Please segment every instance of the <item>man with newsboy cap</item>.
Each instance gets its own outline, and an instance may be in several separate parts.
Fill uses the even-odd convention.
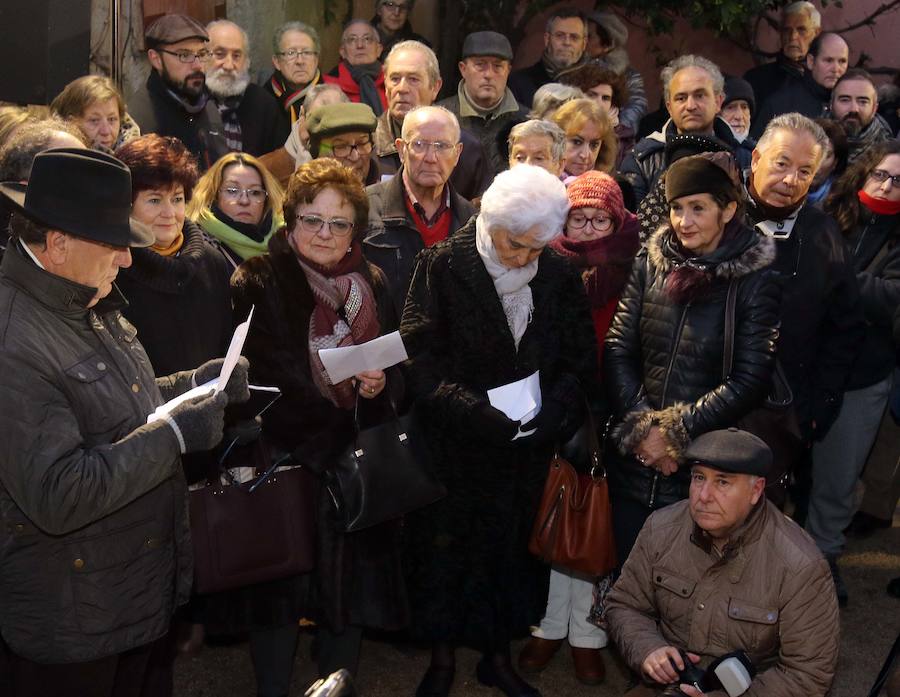
[[[176,607],[187,600],[192,580],[192,559],[186,512],[186,486],[180,463],[180,454],[210,449],[221,439],[225,404],[248,398],[246,361],[242,361],[223,392],[190,398],[150,424],[147,417],[166,401],[218,376],[222,359],[163,378],[155,378],[132,325],[120,314],[124,301],[114,283],[118,270],[131,265],[130,247],[147,247],[155,241],[151,232],[130,219],[131,179],[128,167],[108,154],[77,148],[57,148],[36,155],[28,184],[0,183],[0,192],[11,209],[11,240],[0,266],[0,535],[0,650],[7,654],[11,697],[113,697],[142,694],[150,654],[166,633]]]
[[[506,151],[506,139],[513,126],[527,119],[526,110],[517,100],[507,85],[513,54],[509,40],[501,33],[490,31],[481,31],[468,34],[463,43],[461,59],[458,65],[462,78],[458,86],[457,94],[438,102],[438,106],[443,106],[457,116],[461,127],[478,136],[494,176],[508,168],[508,155]]]
[[[208,46],[209,36],[205,28],[191,17],[180,14],[168,14],[159,18],[145,30],[145,45],[151,70],[145,85],[127,98],[128,110],[144,134],[151,133],[179,138],[198,159],[201,170],[206,170],[220,157],[229,151],[221,115],[214,101],[210,99],[206,86],[206,70],[211,57]]]
[[[683,669],[681,650],[703,669],[716,658],[742,649],[758,671],[744,695],[748,697],[824,697],[831,685],[837,660],[839,635],[837,602],[829,568],[811,538],[794,522],[782,514],[765,496],[766,476],[772,463],[772,453],[760,438],[735,428],[709,432],[695,439],[686,451],[686,464],[691,470],[690,498],[660,510],[649,517],[608,598],[606,614],[610,631],[624,659],[646,681],[628,695],[655,695],[672,683],[678,688],[678,675],[672,663]],[[705,694],[683,683],[680,692],[691,697]],[[706,695],[726,695],[721,690]]]

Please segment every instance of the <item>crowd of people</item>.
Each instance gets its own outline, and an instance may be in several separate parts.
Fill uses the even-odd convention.
[[[676,55],[661,71],[663,106],[650,114],[643,78],[628,59],[628,28],[614,12],[556,9],[547,18],[540,61],[513,71],[514,48],[502,33],[486,29],[464,37],[457,85],[444,85],[436,53],[408,22],[413,0],[377,0],[374,19],[353,19],[344,26],[337,65],[325,71],[317,29],[298,20],[283,24],[272,35],[272,73],[256,84],[245,29],[224,18],[204,26],[186,15],[165,14],[144,31],[149,78],[127,97],[105,76],[78,77],[54,98],[44,119],[18,106],[0,106],[0,432],[0,690],[15,697],[171,695],[175,655],[199,650],[206,637],[248,637],[259,697],[288,696],[301,623],[315,625],[314,659],[321,677],[341,669],[356,674],[364,631],[389,632],[430,647],[431,663],[414,690],[417,697],[446,697],[455,683],[457,648],[479,650],[476,680],[511,697],[539,697],[526,676],[542,671],[568,640],[577,679],[589,685],[605,680],[604,647],[614,648],[632,671],[631,695],[724,693],[683,676],[737,652],[755,669],[745,695],[825,696],[835,676],[840,610],[851,598],[838,564],[848,536],[891,526],[900,493],[900,111],[864,69],[850,67],[848,41],[822,29],[820,13],[810,1],[783,7],[778,57],[739,76],[727,76],[704,55]],[[231,449],[265,442],[268,462],[316,474],[314,570],[208,594],[194,588],[188,493],[214,479],[240,487],[242,473],[217,470]],[[617,567],[599,577],[540,560],[527,551],[551,459],[586,423],[595,424],[608,480]],[[329,474],[363,425],[381,422],[411,413],[446,496],[402,517],[349,533],[336,513]],[[333,382],[318,351],[356,345],[399,330],[409,360]],[[539,374],[539,410],[519,421],[494,405],[487,392]],[[235,326],[254,313],[241,360],[218,393],[185,394],[219,375]],[[530,637],[515,659],[510,642]]]

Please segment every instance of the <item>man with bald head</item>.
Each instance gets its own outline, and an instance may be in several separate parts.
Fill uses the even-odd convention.
[[[248,35],[240,26],[228,20],[216,20],[207,25],[211,57],[206,74],[206,85],[220,113],[228,146],[233,151],[245,152],[257,156],[274,151],[284,143],[289,133],[286,123],[281,116],[278,104],[274,98],[250,79],[250,60]]]
[[[387,107],[382,66],[378,59],[382,50],[379,35],[371,23],[360,19],[353,19],[346,24],[342,34],[339,51],[342,61],[323,78],[326,83],[337,84],[352,101],[367,104],[378,117]]]
[[[464,225],[474,212],[472,205],[457,193],[450,181],[451,175],[459,160],[463,145],[459,142],[460,128],[456,116],[443,107],[423,106],[412,110],[404,118],[401,135],[395,142],[402,165],[393,179],[366,188],[369,199],[369,223],[363,239],[363,252],[367,259],[385,272],[398,317],[402,312],[417,253],[424,248],[441,241]]]

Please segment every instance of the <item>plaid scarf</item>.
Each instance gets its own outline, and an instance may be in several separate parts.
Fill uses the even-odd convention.
[[[220,113],[222,119],[226,144],[230,151],[237,152],[242,152],[243,148],[242,139],[242,131],[237,112],[241,102],[242,95],[231,97],[227,97],[220,99],[216,99],[216,105]]]

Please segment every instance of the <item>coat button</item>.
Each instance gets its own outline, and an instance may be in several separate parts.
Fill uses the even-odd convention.
[[[140,385],[136,383],[132,384],[131,389],[134,393],[138,393],[140,390]]]
[[[102,371],[106,370],[107,365],[103,362],[98,362],[96,366],[98,370]]]
[[[19,533],[23,532],[25,528],[24,524],[16,524],[15,526],[15,530],[18,534]]]
[[[82,380],[83,380],[87,377],[86,376],[83,372],[78,372],[77,375],[78,378]]]
[[[701,603],[698,604],[698,608],[701,610],[704,610],[705,608],[705,604],[701,602]]]
[[[73,567],[77,570],[79,570],[83,568],[85,563],[83,559],[79,558],[76,558],[73,563]]]
[[[148,538],[145,543],[148,548],[155,549],[155,548],[159,547],[159,540],[156,538]]]

